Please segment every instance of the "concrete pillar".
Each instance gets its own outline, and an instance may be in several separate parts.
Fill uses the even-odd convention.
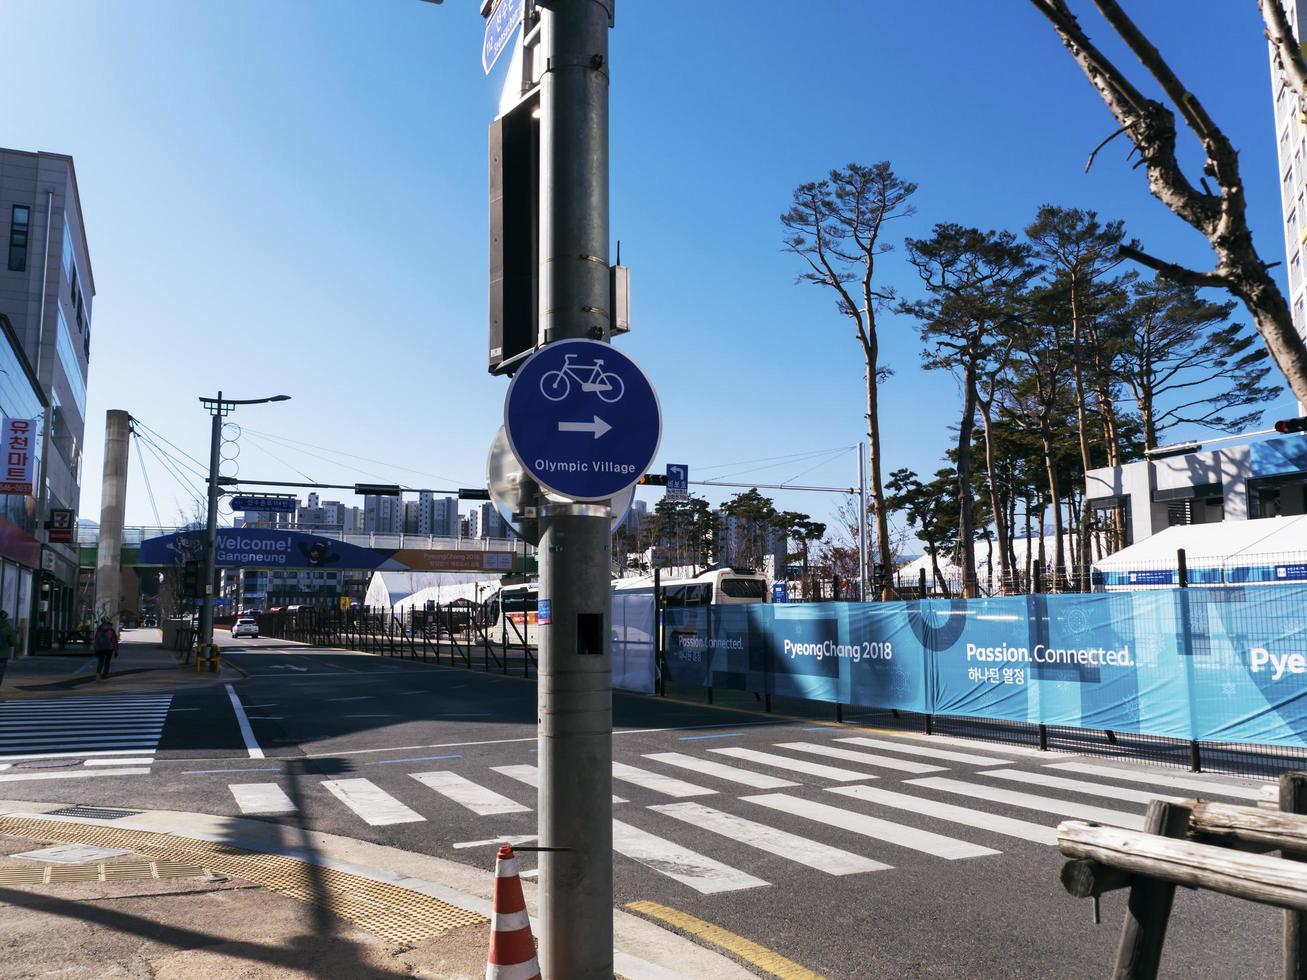
[[[130,414],[123,410],[109,410],[107,414],[102,490],[102,502],[97,554],[94,617],[110,616],[116,622],[120,606],[121,553],[125,515],[130,429]]]

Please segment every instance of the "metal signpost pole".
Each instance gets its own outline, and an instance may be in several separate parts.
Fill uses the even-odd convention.
[[[541,965],[544,977],[578,980],[613,976],[613,920],[611,775],[610,510],[606,504],[549,504],[540,518],[540,594],[552,603],[552,624],[540,629],[539,710],[539,838],[541,844],[565,849],[540,853]],[[544,69],[541,84],[540,185],[540,343],[578,338],[609,341],[608,35],[613,0],[556,0],[540,7]]]
[[[207,489],[207,507],[204,570],[202,581],[205,594],[202,598],[197,642],[202,646],[213,643],[214,605],[218,590],[216,557],[218,489],[222,424],[224,403],[221,390],[216,399],[209,406],[212,418],[209,478]]]

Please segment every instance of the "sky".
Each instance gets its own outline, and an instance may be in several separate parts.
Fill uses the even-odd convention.
[[[4,0],[0,5],[0,145],[74,156],[96,287],[80,515],[98,520],[105,411],[124,408],[176,450],[206,461],[210,423],[199,395],[251,398],[283,393],[293,400],[238,410],[240,478],[390,483],[437,489],[481,486],[507,383],[487,374],[487,136],[509,60],[482,74],[479,0],[222,0]],[[665,424],[658,463],[689,463],[691,478],[854,486],[864,398],[860,350],[827,290],[795,282],[799,259],[784,252],[779,218],[796,186],[847,164],[889,160],[900,177],[917,183],[916,214],[892,230],[899,248],[879,262],[879,274],[909,299],[922,291],[900,245],[943,221],[1020,231],[1044,202],[1086,208],[1117,219],[1153,253],[1204,269],[1213,264],[1205,241],[1153,198],[1116,139],[1085,174],[1085,158],[1116,124],[1031,3],[952,0],[905,4],[873,0],[619,0],[611,43],[611,230],[632,273],[632,331],[618,340],[658,388]],[[1269,66],[1256,3],[1225,0],[1132,0],[1126,5],[1238,148],[1256,244],[1267,261],[1284,261]],[[896,373],[881,389],[885,473],[904,466],[929,475],[940,465],[961,405],[952,377],[921,369],[918,330],[907,316],[881,317],[882,358]],[[192,513],[200,478],[184,483],[134,443],[127,503],[127,524],[169,524]],[[780,506],[831,521],[838,495],[767,490]],[[1097,41],[1144,85],[1140,68],[1081,0],[1073,4]],[[1267,419],[1295,414],[1287,395],[1269,407]],[[736,491],[692,486],[715,504]],[[640,489],[651,509],[661,490]]]

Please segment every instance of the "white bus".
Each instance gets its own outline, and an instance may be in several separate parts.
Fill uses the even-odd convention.
[[[725,567],[708,570],[694,577],[661,579],[660,588],[664,607],[682,607],[762,603],[767,601],[769,591],[766,577],[752,570]],[[492,639],[506,637],[510,645],[536,645],[538,641],[538,583],[504,587],[482,604],[482,618]],[[654,580],[652,575],[613,580],[612,587],[615,594],[652,593]],[[501,605],[505,618],[500,619]]]

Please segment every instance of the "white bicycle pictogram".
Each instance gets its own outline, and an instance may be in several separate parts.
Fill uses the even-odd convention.
[[[606,373],[602,371],[603,359],[596,359],[592,364],[578,365],[572,363],[574,355],[565,355],[563,366],[559,369],[547,372],[541,377],[540,392],[551,401],[560,401],[566,398],[570,392],[573,379],[579,384],[582,392],[593,392],[605,403],[615,403],[624,396],[624,384],[620,376],[615,373]]]

